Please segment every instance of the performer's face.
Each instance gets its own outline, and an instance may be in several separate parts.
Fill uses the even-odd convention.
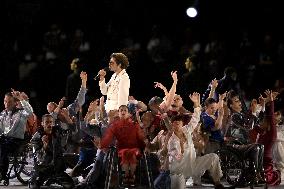
[[[120,107],[119,110],[119,116],[121,119],[125,119],[129,117],[129,115],[128,108],[126,107]]]
[[[238,96],[234,97],[232,99],[232,104],[230,106],[232,109],[233,110],[237,112],[241,112],[242,110],[242,105],[240,100]]]
[[[4,99],[4,103],[5,109],[9,111],[14,109],[15,108],[17,104],[15,98],[7,95],[5,95]]]
[[[209,104],[206,108],[206,113],[210,115],[214,115],[218,108],[218,107],[217,103],[211,103],[213,104]]]
[[[177,108],[182,107],[183,103],[183,101],[180,95],[175,95],[174,100],[173,98],[172,106],[175,107],[179,107]]]
[[[51,116],[49,117],[45,117],[42,121],[42,125],[44,129],[45,132],[49,134],[52,132],[52,128],[54,125],[54,120]]]
[[[112,57],[110,60],[109,65],[109,69],[114,72],[116,72],[119,68],[120,70],[120,64],[117,64],[116,59]]]
[[[281,123],[282,119],[282,116],[281,111],[277,111],[274,113],[274,117],[276,124],[277,124]]]
[[[76,70],[77,66],[74,60],[73,60],[70,65],[70,69],[73,71]]]
[[[190,59],[188,58],[187,58],[185,63],[185,67],[186,69],[190,69],[192,67],[192,63]]]
[[[56,107],[54,103],[53,102],[49,102],[47,105],[47,110],[50,114],[51,113],[55,110]]]
[[[174,121],[172,123],[172,127],[174,131],[177,131],[183,127],[183,121],[179,120]]]

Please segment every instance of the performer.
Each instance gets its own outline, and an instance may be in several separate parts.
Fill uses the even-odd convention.
[[[128,58],[122,53],[113,53],[110,57],[109,67],[110,71],[111,71],[115,72],[107,84],[105,81],[106,70],[104,69],[100,70],[99,73],[100,79],[99,84],[101,92],[103,95],[107,95],[107,101],[106,99],[105,109],[107,113],[111,110],[118,110],[121,105],[127,105],[128,103],[129,92],[130,86],[130,80],[128,75],[126,72],[126,68],[128,67],[129,63]]]

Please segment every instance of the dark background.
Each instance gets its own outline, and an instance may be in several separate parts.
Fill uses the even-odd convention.
[[[197,2],[190,0],[165,1],[159,0],[106,0],[102,1],[86,0],[1,0],[0,5],[0,20],[1,24],[0,35],[0,87],[2,96],[11,88],[26,92],[30,97],[31,102],[37,114],[41,115],[46,112],[46,104],[50,101],[58,102],[65,93],[65,85],[67,76],[71,73],[70,66],[71,60],[76,57],[80,57],[89,76],[87,101],[100,97],[97,81],[92,80],[99,70],[108,64],[110,54],[114,52],[124,52],[130,58],[130,66],[127,71],[131,79],[131,95],[146,102],[154,95],[162,96],[162,92],[153,88],[153,81],[159,81],[163,83],[169,88],[172,81],[170,74],[170,70],[177,70],[180,78],[185,71],[183,63],[188,55],[195,54],[197,58],[195,64],[197,69],[201,76],[199,93],[203,93],[210,81],[214,78],[222,78],[225,66],[233,66],[237,68],[242,89],[247,99],[255,97],[266,88],[275,88],[275,80],[282,79],[282,75],[280,67],[283,62],[284,49],[282,25],[284,16],[284,11],[281,10],[280,1],[216,0],[204,0]],[[186,9],[192,5],[196,5],[199,13],[195,19],[187,17]],[[268,60],[268,64],[262,63]],[[159,43],[154,43],[158,39]]]

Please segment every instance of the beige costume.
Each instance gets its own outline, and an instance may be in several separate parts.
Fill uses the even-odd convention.
[[[114,73],[108,83],[105,83],[105,79],[99,82],[100,89],[102,94],[107,96],[107,98],[105,106],[106,112],[109,112],[111,110],[118,110],[121,105],[127,105],[128,103],[129,92],[130,86],[130,80],[128,75],[125,70],[124,68],[119,74]]]
[[[190,121],[188,125],[187,125],[182,128],[185,135],[187,139],[187,142],[184,147],[184,152],[181,159],[177,159],[176,155],[181,153],[180,139],[174,134],[170,137],[168,144],[169,162],[169,167],[171,174],[171,188],[179,189],[183,189],[186,187],[185,183],[187,178],[192,177],[195,184],[201,184],[201,177],[207,169],[209,171],[214,181],[219,181],[222,176],[222,172],[221,169],[218,155],[213,153],[207,154],[203,156],[196,156],[196,153],[192,139],[192,133],[196,126],[197,126],[200,119],[200,115],[201,111],[199,107],[194,109],[194,112]]]

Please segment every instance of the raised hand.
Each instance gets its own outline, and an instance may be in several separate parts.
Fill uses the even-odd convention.
[[[227,90],[226,92],[220,95],[219,96],[219,101],[222,100],[224,100],[225,99],[227,95]]]
[[[269,100],[271,101],[275,101],[273,100],[277,99],[277,96],[280,94],[278,92],[274,92],[271,90],[269,96]]]
[[[250,104],[250,109],[254,114],[257,110],[257,100],[255,99],[253,99]]]
[[[87,80],[87,73],[83,71],[80,73],[80,77],[82,81],[86,82]]]
[[[218,85],[218,81],[215,77],[211,82],[211,85],[212,89],[216,89]]]
[[[258,99],[259,104],[263,107],[264,107],[267,100],[266,101],[266,97],[265,99],[260,93],[260,95]]]
[[[158,82],[154,82],[155,86],[154,84],[154,88],[159,88],[163,90],[166,97],[168,94],[168,90],[167,89],[162,83]]]
[[[60,113],[64,118],[66,122],[67,123],[72,124],[73,122],[73,121],[70,117],[68,109],[64,108],[60,111]]]
[[[64,102],[66,99],[66,97],[62,97],[58,104],[59,108],[62,108],[64,106]]]
[[[102,99],[98,100],[100,99],[97,99],[93,101],[89,104],[88,111],[89,112],[97,111],[98,109],[99,101]]]
[[[21,96],[21,92],[17,91],[15,91],[12,87],[11,90],[12,92],[11,93],[13,97],[19,100],[22,100]]]
[[[274,100],[276,100],[278,95],[281,93],[278,92],[272,92],[272,96]]]
[[[196,92],[192,93],[194,94],[189,95],[190,100],[194,103],[194,107],[199,107],[200,105],[200,94]]]
[[[177,75],[177,71],[172,71],[171,74],[172,77],[174,82],[177,82],[178,80]]]
[[[100,80],[103,80],[105,78],[106,74],[106,73],[105,69],[101,69],[98,73],[100,76]]]
[[[277,96],[279,93],[278,92],[274,92],[271,90],[268,89],[264,92],[266,96],[266,100],[269,101],[274,101],[277,97]]]
[[[23,92],[17,91],[15,91],[12,87],[11,90],[12,92],[11,93],[13,97],[19,100],[29,100],[29,98],[27,94]]]
[[[159,88],[163,90],[167,88],[161,83],[159,82],[154,82],[155,86],[154,84],[154,88]]]

